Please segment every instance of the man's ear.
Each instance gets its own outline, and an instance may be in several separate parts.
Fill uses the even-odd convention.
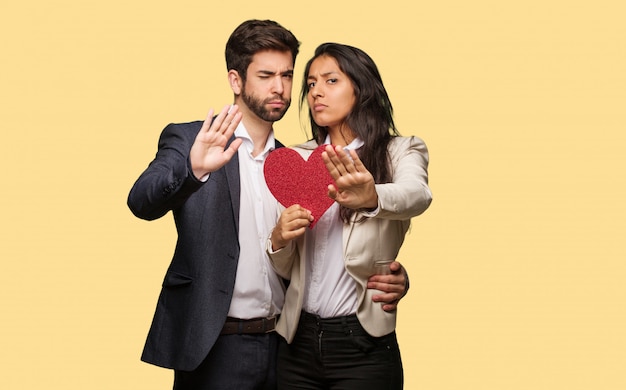
[[[241,94],[241,91],[243,87],[243,81],[238,72],[239,71],[233,70],[229,70],[228,75],[228,77],[229,83],[233,92],[237,96]]]

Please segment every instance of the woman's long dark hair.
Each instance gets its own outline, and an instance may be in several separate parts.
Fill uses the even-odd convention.
[[[335,59],[341,71],[347,75],[352,83],[355,95],[355,103],[353,108],[346,119],[346,125],[365,143],[357,152],[364,165],[373,176],[375,183],[386,183],[392,181],[392,174],[387,148],[391,138],[399,135],[393,120],[393,108],[376,65],[369,55],[357,48],[347,45],[335,43],[325,43],[317,47],[313,57],[306,64],[300,98],[300,106],[301,110],[306,101],[309,90],[307,77],[312,63],[317,57],[326,56]],[[313,137],[319,145],[324,142],[328,133],[328,128],[316,125],[309,109],[309,117]],[[341,214],[343,221],[349,221],[355,211],[342,206]]]

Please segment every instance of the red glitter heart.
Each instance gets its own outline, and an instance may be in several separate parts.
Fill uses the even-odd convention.
[[[308,227],[312,228],[327,209],[335,202],[328,197],[328,185],[334,182],[323,161],[321,155],[326,145],[319,145],[312,153],[306,162],[295,150],[286,147],[277,149],[271,152],[266,159],[264,166],[264,174],[268,187],[273,195],[283,206],[288,207],[294,204],[298,204],[311,211],[314,219]]]

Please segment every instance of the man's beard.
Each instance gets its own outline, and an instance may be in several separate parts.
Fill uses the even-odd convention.
[[[253,95],[248,95],[243,87],[242,92],[242,100],[250,110],[260,118],[268,122],[274,122],[280,120],[285,114],[290,105],[291,100],[286,100],[281,97],[275,98],[269,98],[262,101]],[[280,100],[286,104],[281,108],[266,109],[266,104],[271,101]]]

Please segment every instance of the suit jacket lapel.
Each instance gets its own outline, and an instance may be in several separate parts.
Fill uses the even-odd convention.
[[[229,189],[231,200],[231,204],[234,215],[235,224],[237,232],[239,231],[240,196],[240,174],[238,153],[237,151],[230,161],[224,167]],[[277,140],[275,140],[275,146],[277,149],[285,146]],[[229,142],[228,145],[235,139],[234,135]]]
[[[231,202],[231,206],[234,216],[236,230],[238,234],[239,228],[240,198],[240,178],[239,161],[238,152],[236,152],[232,158],[224,167],[226,177],[228,184]],[[233,137],[229,142],[229,145],[235,138]]]

